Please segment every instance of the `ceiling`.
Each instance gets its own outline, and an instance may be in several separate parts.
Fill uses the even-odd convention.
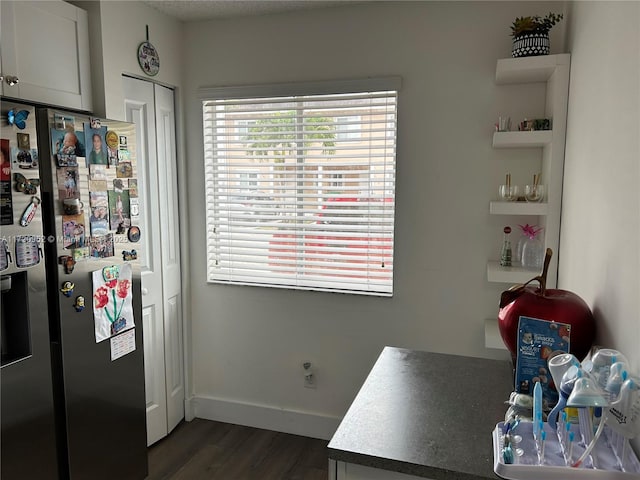
[[[145,4],[170,16],[185,21],[191,21],[267,14],[328,7],[347,4],[363,3],[359,0],[141,0]]]

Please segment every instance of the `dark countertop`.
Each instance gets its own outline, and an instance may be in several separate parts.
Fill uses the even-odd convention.
[[[461,480],[496,479],[493,468],[492,433],[497,423],[503,420],[507,407],[505,403],[513,389],[511,362],[425,352],[389,347],[385,347],[377,361],[328,445],[330,459],[434,479]]]

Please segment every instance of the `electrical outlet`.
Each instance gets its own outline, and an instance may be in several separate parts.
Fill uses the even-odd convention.
[[[315,374],[313,371],[311,362],[303,362],[304,376],[304,388],[316,388],[316,379]]]
[[[314,374],[312,373],[307,373],[309,374],[305,374],[304,383],[304,387],[307,388],[316,388],[316,379]]]

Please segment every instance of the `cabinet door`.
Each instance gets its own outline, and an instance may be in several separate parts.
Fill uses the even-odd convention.
[[[401,473],[378,469],[350,463],[340,462],[336,462],[336,480],[429,480],[429,479]],[[331,472],[329,477],[331,479]]]
[[[10,1],[1,1],[1,27],[3,95],[37,102],[90,111],[92,107],[91,96],[88,35],[88,16],[85,11],[65,2],[55,1],[16,2]],[[18,83],[11,86],[7,83],[7,76],[17,77]]]

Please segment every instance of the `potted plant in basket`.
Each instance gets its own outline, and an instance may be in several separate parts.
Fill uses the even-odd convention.
[[[551,28],[563,18],[563,14],[556,14],[551,12],[544,17],[536,16],[517,17],[511,26],[511,35],[513,38],[512,57],[521,57],[543,55],[549,55],[549,32]]]

